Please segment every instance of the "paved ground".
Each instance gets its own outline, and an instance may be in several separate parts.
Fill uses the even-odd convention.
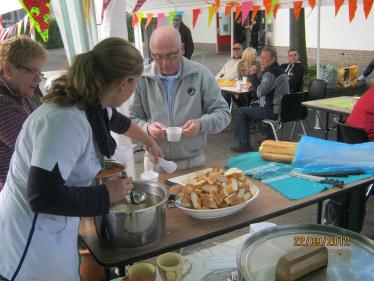
[[[230,151],[229,147],[236,145],[233,135],[234,128],[232,123],[228,128],[218,135],[213,135],[208,137],[208,144],[206,148],[207,161],[210,162],[226,159],[233,153]],[[316,223],[316,206],[314,205],[276,218],[270,221],[279,224],[308,223]],[[199,62],[203,62],[213,73],[217,73],[228,57],[224,55],[210,54],[203,54],[197,50],[198,54],[194,55],[193,59]],[[48,71],[61,69],[66,67],[68,65],[66,57],[62,49],[49,51],[49,60],[44,70]],[[374,210],[374,196],[371,196],[367,204],[367,215],[365,219],[365,224],[362,233],[373,239],[374,239],[374,218],[373,214]],[[135,164],[138,175],[143,170],[143,152],[135,153]],[[224,236],[221,239],[227,239],[248,231],[248,229],[246,228]],[[310,134],[314,136],[322,137],[322,132],[319,130],[311,130]],[[314,125],[314,117],[309,115],[308,119],[310,124]],[[285,57],[281,57],[278,61],[283,62],[287,61]],[[330,136],[332,139],[336,136],[334,130]],[[289,134],[290,130],[288,127],[285,131]]]

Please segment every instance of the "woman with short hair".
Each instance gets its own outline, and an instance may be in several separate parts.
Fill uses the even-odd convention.
[[[104,156],[109,157],[113,155],[116,145],[109,131],[128,136],[142,142],[151,153],[157,157],[162,157],[162,153],[155,141],[128,118],[120,114],[114,109],[129,99],[136,87],[143,70],[143,59],[138,50],[125,40],[111,37],[98,43],[91,51],[77,56],[66,74],[55,81],[48,93],[43,99],[44,104],[31,114],[25,122],[18,139],[4,188],[0,195],[0,254],[0,274],[7,280],[62,280],[79,281],[79,257],[77,247],[77,240],[80,217],[102,215],[109,212],[110,203],[121,200],[133,187],[131,178],[117,178],[109,181],[102,185],[92,185],[92,181],[103,167]]]
[[[13,153],[17,137],[26,118],[41,104],[40,100],[41,92],[38,86],[42,79],[41,71],[47,59],[47,52],[41,44],[24,35],[23,36],[15,37],[4,42],[0,46],[0,156],[0,192],[4,185],[9,166],[10,160]]]

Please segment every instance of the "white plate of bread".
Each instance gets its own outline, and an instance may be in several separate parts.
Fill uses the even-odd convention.
[[[259,192],[258,187],[253,184],[252,180],[248,177],[240,170],[236,168],[227,169],[213,168],[195,173],[194,176],[185,177],[185,182],[176,184],[170,187],[169,192],[178,196],[180,200],[180,210],[189,216],[200,219],[209,219],[218,218],[230,215],[244,208],[258,196]]]

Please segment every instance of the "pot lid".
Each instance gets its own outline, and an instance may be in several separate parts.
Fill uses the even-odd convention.
[[[299,225],[288,225],[271,227],[250,236],[242,245],[238,253],[237,260],[238,268],[244,280],[251,281],[267,281],[275,279],[276,264],[283,255],[307,245],[326,246],[328,250],[328,264],[327,269],[321,269],[307,275],[299,280],[308,281],[314,280],[318,281],[339,280],[349,281],[358,280],[373,280],[374,272],[373,266],[374,262],[374,241],[358,233],[331,226],[312,224],[303,224]]]

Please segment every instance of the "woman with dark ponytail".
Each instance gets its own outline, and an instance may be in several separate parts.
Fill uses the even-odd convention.
[[[131,97],[143,69],[143,60],[138,50],[125,40],[118,38],[108,38],[97,44],[91,51],[77,56],[66,74],[55,81],[47,95],[43,97],[44,104],[31,114],[25,122],[18,138],[3,191],[0,194],[0,280],[79,280],[79,260],[77,248],[79,217],[102,215],[109,212],[110,203],[122,199],[133,187],[131,178],[108,181],[105,185],[92,185],[92,180],[103,167],[103,158],[112,156],[117,145],[110,135],[110,131],[125,135],[143,143],[148,151],[158,157],[163,157],[162,153],[155,141],[128,118],[114,110]]]

